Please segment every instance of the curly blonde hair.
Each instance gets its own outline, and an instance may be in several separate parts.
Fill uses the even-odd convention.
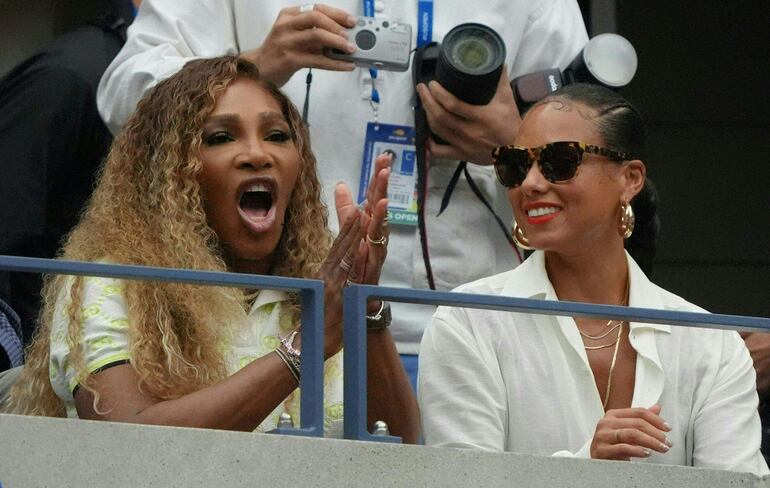
[[[98,183],[81,220],[67,238],[61,254],[62,259],[223,271],[228,269],[218,237],[207,222],[197,178],[203,165],[198,155],[202,140],[202,125],[213,109],[218,96],[236,79],[250,79],[264,88],[278,101],[301,159],[300,171],[286,213],[282,235],[273,256],[271,274],[306,278],[315,277],[331,245],[327,210],[321,199],[315,159],[310,148],[309,133],[295,107],[274,85],[260,78],[256,66],[240,58],[229,56],[191,61],[181,71],[154,87],[139,103],[136,110],[116,139],[98,178]],[[140,378],[140,388],[161,399],[173,399],[214,383],[227,375],[220,347],[227,329],[220,325],[235,316],[234,310],[247,302],[247,295],[241,289],[165,283],[127,280],[123,291],[128,310],[131,364]],[[50,336],[56,299],[69,293],[67,342],[71,351],[70,359],[82,386],[93,393],[98,407],[98,396],[91,386],[83,355],[81,306],[84,277],[47,277],[37,335],[27,351],[27,361],[22,376],[12,390],[7,411],[32,415],[65,416],[64,404],[53,391],[49,376]]]

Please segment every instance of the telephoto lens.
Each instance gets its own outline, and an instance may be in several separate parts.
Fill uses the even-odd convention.
[[[436,80],[448,91],[467,103],[475,105],[487,105],[494,96],[501,74],[506,55],[505,45],[499,35],[489,27],[474,23],[466,23],[455,27],[445,36],[441,45],[436,70]]]

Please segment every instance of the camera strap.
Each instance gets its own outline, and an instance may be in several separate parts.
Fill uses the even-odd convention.
[[[489,211],[502,231],[507,241],[515,252],[520,263],[523,262],[523,258],[511,235],[507,227],[501,218],[495,211],[473,179],[467,168],[467,161],[460,161],[444,193],[439,211],[437,217],[448,207],[452,195],[461,175],[465,176],[465,178],[470,188],[476,196]]]

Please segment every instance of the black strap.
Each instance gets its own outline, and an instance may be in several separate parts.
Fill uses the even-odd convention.
[[[457,167],[459,172],[460,166],[471,189],[477,197],[492,214],[507,240],[515,252],[520,263],[523,262],[522,256],[511,235],[508,230],[508,228],[502,220],[496,213],[490,203],[486,199],[481,191],[478,187],[470,174],[464,161]],[[449,191],[449,186],[446,190]]]
[[[427,236],[427,231],[425,219],[425,203],[427,191],[428,165],[426,142],[428,136],[428,128],[426,114],[419,101],[418,96],[415,106],[415,145],[417,161],[417,203],[418,229],[420,240],[422,253],[428,284],[430,289],[435,290],[435,282],[430,261]]]
[[[312,68],[308,68],[308,73],[306,77],[306,91],[305,98],[303,106],[302,115],[302,119],[306,126],[310,127],[309,126],[308,116],[309,112],[309,102],[310,90],[312,82]]]
[[[453,175],[448,184],[443,196],[439,212],[437,215],[439,217],[448,206],[452,195],[461,174],[466,173],[466,180],[468,177],[466,168],[467,162],[465,161],[460,161]]]

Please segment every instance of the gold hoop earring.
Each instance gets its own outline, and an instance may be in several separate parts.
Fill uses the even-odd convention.
[[[631,204],[627,203],[623,203],[621,206],[621,216],[619,228],[619,233],[623,239],[628,239],[632,234],[634,229],[635,223],[635,216]]]
[[[535,250],[535,248],[531,246],[528,240],[524,234],[522,230],[518,225],[515,220],[512,229],[512,237],[516,245],[521,248],[525,250]]]

